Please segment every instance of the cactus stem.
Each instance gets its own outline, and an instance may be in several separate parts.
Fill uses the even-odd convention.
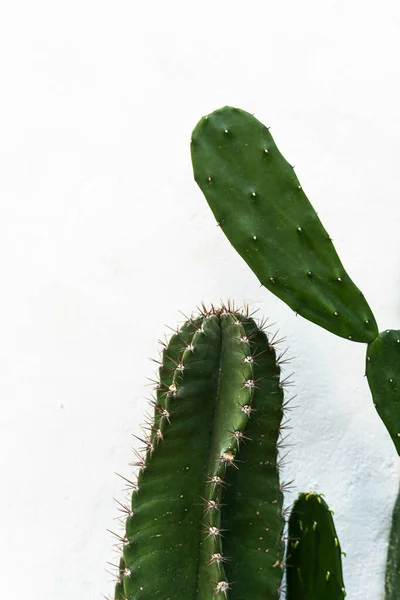
[[[154,546],[161,565],[158,570],[163,577],[178,577],[180,587],[188,597],[190,588],[208,590],[207,599],[217,594],[216,600],[223,600],[230,595],[231,581],[239,597],[245,596],[249,582],[239,582],[238,562],[240,550],[235,538],[237,528],[240,544],[243,537],[254,541],[254,551],[262,544],[261,551],[249,561],[246,570],[254,563],[255,576],[265,580],[269,596],[274,598],[281,581],[281,570],[266,570],[283,552],[280,538],[283,526],[281,511],[282,494],[276,469],[278,432],[282,414],[283,394],[280,399],[273,395],[279,388],[279,370],[276,366],[276,352],[270,349],[268,339],[252,320],[242,314],[230,314],[232,306],[229,301],[226,307],[207,309],[203,304],[200,309],[202,316],[188,318],[163,351],[160,378],[149,402],[154,409],[153,419],[147,419],[142,433],[135,436],[146,455],[135,452],[131,465],[146,471],[138,473],[138,484],[129,483],[139,492],[133,494],[131,508],[121,503],[120,512],[126,519],[126,538],[117,538],[123,548],[123,561],[119,568],[119,582],[116,587],[115,600],[152,597],[162,588],[150,578],[143,590],[145,566],[152,558],[146,550]],[[222,410],[215,420],[217,431],[206,432],[214,442],[210,449],[204,445],[204,457],[198,458],[192,438],[198,435],[192,416],[199,397],[194,386],[205,389],[204,399],[208,403],[209,389],[231,403],[227,423]],[[251,477],[273,479],[272,490],[265,484],[267,499],[257,498],[259,531],[266,541],[258,542],[260,534],[252,528],[240,531],[242,505],[246,509],[246,498],[237,497],[236,487],[248,490]],[[190,529],[196,537],[199,550],[189,572],[194,584],[188,584],[188,570],[183,574],[168,573],[166,551],[178,559],[179,553],[187,561],[189,544],[186,540],[175,536],[176,544],[168,526],[172,519],[176,516],[176,533]],[[172,460],[173,444],[183,441],[182,435],[186,438],[185,452]],[[195,489],[192,482],[195,462],[199,473],[205,475]],[[183,473],[173,495],[168,491],[172,485],[172,475]],[[165,494],[168,507],[161,514],[158,496]],[[171,484],[162,467],[162,457],[166,457],[171,477]],[[208,407],[199,408],[200,418],[207,409],[213,415],[213,405],[211,401]],[[249,461],[253,465],[248,476],[243,466]],[[163,527],[171,539],[158,538]],[[222,369],[217,359],[222,341]],[[146,535],[146,521],[155,528]],[[262,533],[270,529],[264,524],[266,518],[270,521],[271,533]],[[213,356],[209,366],[204,364],[204,357]],[[220,393],[216,383],[217,375],[223,385]],[[257,417],[245,423],[254,411]],[[183,425],[187,423],[190,429],[184,434]],[[250,582],[254,589],[257,597],[257,585]],[[269,408],[274,414],[269,422]],[[215,372],[215,381],[209,374]],[[170,415],[173,426],[169,429]]]

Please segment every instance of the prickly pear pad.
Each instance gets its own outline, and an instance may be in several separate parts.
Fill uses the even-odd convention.
[[[367,346],[366,373],[375,406],[391,437],[396,447],[398,454],[400,454],[400,330],[385,330],[371,343]]]
[[[345,271],[330,238],[305,194],[293,169],[279,151],[267,127],[250,114],[242,110],[227,106],[202,118],[193,131],[191,141],[191,153],[195,179],[204,194],[219,225],[233,246],[247,263],[263,285],[284,301],[297,313],[341,337],[368,344],[378,333],[374,317],[364,297]]]

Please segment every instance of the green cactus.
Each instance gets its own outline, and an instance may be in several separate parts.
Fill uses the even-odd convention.
[[[289,542],[287,554],[287,600],[342,600],[346,594],[342,575],[341,550],[331,512],[321,495],[308,492],[300,494],[293,506],[289,520]]]
[[[215,111],[201,119],[192,133],[191,148],[194,176],[205,196],[221,228],[231,243],[254,272],[262,284],[285,302],[300,315],[338,335],[355,341],[369,343],[379,334],[374,317],[364,297],[346,273],[329,236],[307,198],[292,167],[280,153],[267,127],[245,111],[228,106]]]
[[[368,345],[367,350],[366,369],[366,373],[375,406],[389,433],[396,447],[398,453],[400,454],[400,330],[386,330],[378,335],[376,339]]]
[[[388,547],[387,558],[385,582],[385,600],[398,600],[400,596],[400,491],[399,491],[393,513],[392,518],[392,523]]]
[[[278,451],[281,421],[284,408],[282,383],[274,346],[260,326],[246,313],[224,306],[204,311],[198,317],[188,319],[163,350],[156,396],[153,401],[154,417],[146,436],[142,438],[144,456],[138,455],[135,463],[140,469],[132,495],[131,506],[122,505],[126,520],[126,532],[120,540],[123,552],[115,594],[115,600],[151,600],[158,598],[228,599],[276,600],[282,579],[283,547],[283,493],[279,478]]]

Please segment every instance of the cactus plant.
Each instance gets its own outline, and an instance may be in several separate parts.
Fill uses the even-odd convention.
[[[164,598],[230,599],[275,600],[281,584],[284,547],[282,539],[284,522],[283,509],[283,485],[279,480],[278,452],[281,423],[284,407],[283,383],[280,379],[280,369],[273,343],[251,316],[228,305],[203,311],[199,316],[188,319],[163,350],[156,395],[152,401],[154,417],[142,442],[144,455],[137,456],[138,477],[132,493],[131,505],[124,505],[126,532],[121,538],[122,554],[115,594],[115,600],[149,600],[157,597]]]
[[[226,236],[256,274],[263,285],[273,292],[302,316],[336,334],[354,341],[368,343],[366,372],[375,406],[400,455],[400,389],[398,385],[400,331],[387,331],[379,334],[375,319],[364,297],[347,275],[329,237],[308,200],[292,168],[280,153],[267,127],[245,111],[226,106],[202,118],[192,132],[191,147],[194,176]],[[386,583],[386,599],[392,600],[400,588],[398,526],[399,500],[394,509],[387,560]]]
[[[397,600],[400,596],[400,492],[399,492],[393,512],[392,519],[392,525],[389,540],[386,569],[385,584],[385,600]]]
[[[257,323],[247,310],[239,312],[229,303],[218,308],[203,309],[199,316],[189,318],[164,346],[155,396],[151,401],[154,412],[143,436],[138,438],[144,446],[132,465],[139,468],[137,482],[129,482],[133,490],[130,504],[118,503],[125,521],[125,535],[118,537],[122,552],[113,600],[146,600],[160,595],[198,599],[261,600],[276,599],[282,590],[282,568],[286,568],[289,599],[326,600],[340,598],[332,592],[340,582],[341,599],[344,593],[339,547],[331,516],[320,496],[314,494],[300,495],[291,512],[289,523],[288,567],[285,563],[283,491],[286,486],[280,482],[278,452],[282,445],[282,418],[288,401],[283,398],[287,380],[281,380],[282,355],[276,358],[275,338],[268,339],[264,322]],[[318,524],[313,548],[322,556],[305,566],[304,552],[310,552],[307,534],[309,521]],[[309,587],[307,572],[315,572],[318,559],[323,569],[319,578],[326,583]],[[297,556],[301,556],[302,577],[295,579]],[[302,530],[301,546],[299,550],[299,523]],[[303,496],[307,501],[306,511],[301,507]]]
[[[342,600],[346,594],[343,580],[341,558],[341,548],[335,528],[331,511],[322,496],[312,492],[307,492],[299,495],[293,506],[289,521],[289,539],[287,563],[287,600]]]

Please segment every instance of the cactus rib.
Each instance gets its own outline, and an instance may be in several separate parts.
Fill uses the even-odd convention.
[[[331,240],[306,196],[292,167],[280,153],[267,127],[245,111],[227,106],[201,119],[192,133],[191,152],[195,179],[205,196],[221,228],[231,243],[254,272],[262,284],[285,302],[298,314],[340,336],[356,341],[368,343],[374,339],[378,332],[374,317],[364,297],[345,271]]]

